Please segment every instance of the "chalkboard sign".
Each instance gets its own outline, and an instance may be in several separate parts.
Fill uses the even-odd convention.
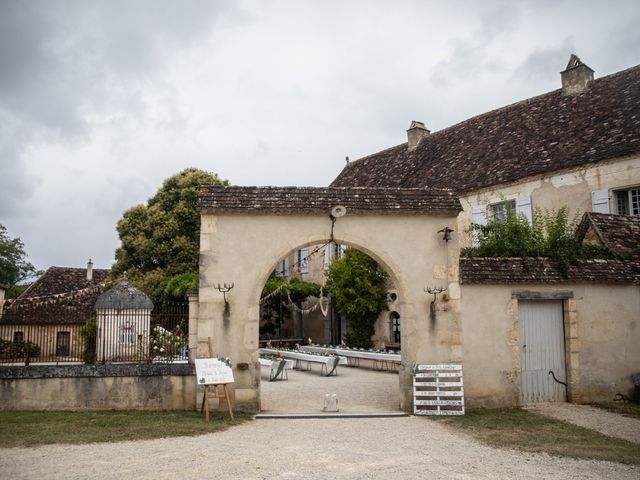
[[[198,385],[209,385],[234,383],[234,380],[232,370],[226,363],[214,358],[207,359],[195,359],[196,375]]]

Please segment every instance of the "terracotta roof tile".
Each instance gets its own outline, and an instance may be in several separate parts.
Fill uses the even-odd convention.
[[[532,176],[640,153],[640,65],[627,70],[592,81],[585,92],[574,96],[565,96],[558,90],[480,115],[424,137],[415,149],[409,150],[405,143],[349,163],[330,185],[338,187],[430,187],[449,188],[459,193],[467,192]]]
[[[603,244],[609,248],[615,254],[634,259],[640,259],[640,216],[630,215],[620,215],[596,213],[588,213],[584,215],[590,220],[593,229]]]
[[[528,268],[525,268],[525,262],[520,258],[491,258],[475,257],[475,258],[460,258],[460,280],[462,284],[497,283],[547,283],[551,284],[564,283],[587,283],[640,284],[640,263],[614,259],[601,259],[579,260],[577,264],[570,266],[567,277],[563,276],[556,261],[548,258],[528,258]]]
[[[337,205],[344,205],[349,212],[415,213],[424,212],[446,214],[450,213],[457,214],[461,209],[460,202],[452,191],[443,189],[355,188],[307,187],[238,187],[204,186],[201,191],[199,201],[199,208],[202,213],[217,212],[280,212],[299,213],[330,212],[331,208]]]
[[[86,281],[86,268],[54,267],[49,268],[40,278],[13,303],[6,304],[0,322],[6,324],[83,324],[94,312],[94,305],[101,292],[101,285],[106,279],[109,273],[108,269],[93,269],[93,281]]]
[[[27,298],[71,292],[97,285],[105,281],[109,273],[109,269],[93,269],[93,281],[86,280],[86,268],[58,267],[52,266],[32,285],[21,295],[18,300],[22,300]]]

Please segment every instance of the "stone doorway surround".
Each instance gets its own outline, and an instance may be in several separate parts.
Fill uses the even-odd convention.
[[[212,337],[214,354],[232,358],[235,380],[232,391],[236,409],[260,411],[260,368],[258,360],[259,300],[265,282],[277,263],[292,250],[333,240],[359,249],[374,258],[388,273],[397,289],[398,303],[394,308],[402,318],[402,364],[399,377],[400,408],[409,412],[412,408],[412,368],[415,363],[443,363],[461,360],[460,345],[442,340],[455,337],[459,327],[458,238],[455,233],[450,241],[445,242],[440,232],[445,226],[454,227],[462,205],[450,190],[428,189],[310,187],[235,187],[205,186],[200,193],[199,208],[201,215],[200,256],[200,283],[197,301],[192,296],[192,312],[190,320],[190,350],[197,359],[208,356],[208,338]],[[433,296],[425,293],[424,288],[434,285],[447,286],[447,296],[439,302],[436,320],[429,318],[429,307]],[[337,206],[346,207],[346,215],[335,218],[330,213]],[[217,286],[233,284],[233,289],[226,293],[226,303]]]

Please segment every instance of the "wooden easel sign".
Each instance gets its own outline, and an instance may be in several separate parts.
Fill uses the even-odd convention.
[[[209,398],[225,398],[231,419],[234,418],[229,397],[227,385],[234,382],[232,369],[225,363],[215,358],[209,358],[207,359],[195,359],[197,385],[204,385],[204,391],[201,412],[204,411],[205,415],[205,420],[209,422]]]

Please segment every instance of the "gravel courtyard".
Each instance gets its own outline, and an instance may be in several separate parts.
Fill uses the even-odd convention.
[[[399,382],[397,373],[363,368],[338,367],[338,375],[327,377],[319,375],[320,365],[314,365],[311,371],[288,371],[288,380],[269,382],[269,369],[262,368],[261,398],[263,413],[321,413],[324,403],[324,394],[337,394],[340,413],[364,413],[397,412],[399,408]],[[362,360],[362,366],[368,362]]]
[[[434,420],[422,417],[387,418],[297,419],[258,419],[222,432],[195,437],[178,437],[144,441],[81,445],[56,445],[25,449],[0,449],[0,479],[114,479],[133,478],[137,480],[192,479],[414,479],[418,478],[445,479],[633,479],[640,479],[640,467],[605,462],[577,460],[498,449],[482,445],[473,439]],[[337,393],[341,412],[350,413],[397,411],[397,374],[360,369],[341,368],[337,377],[320,377],[317,372],[291,372],[287,382],[263,382],[262,400],[266,411],[286,413],[299,412],[317,413],[322,410],[324,393]]]

